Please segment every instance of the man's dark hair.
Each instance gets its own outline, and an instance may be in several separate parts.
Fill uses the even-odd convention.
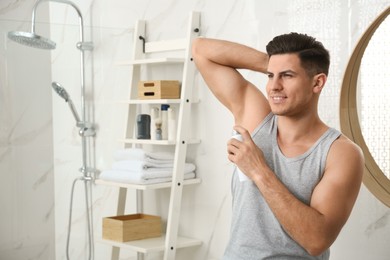
[[[269,57],[273,55],[280,54],[289,54],[296,53],[300,59],[301,65],[305,70],[310,77],[320,73],[325,73],[327,76],[328,74],[330,62],[330,56],[328,50],[325,49],[322,43],[318,41],[314,38],[305,34],[302,34],[293,32],[291,33],[282,35],[274,37],[272,41],[270,41],[266,47],[267,52]]]

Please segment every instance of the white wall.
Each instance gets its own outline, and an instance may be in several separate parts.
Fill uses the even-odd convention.
[[[14,260],[25,259],[54,259],[54,192],[52,122],[51,89],[51,75],[50,52],[26,47],[7,40],[7,32],[17,30],[30,31],[31,12],[34,1],[29,1],[0,1],[0,8],[0,148],[0,259]],[[49,36],[49,8],[41,8],[39,20],[37,18],[38,33]]]
[[[329,48],[332,56],[331,75],[320,103],[320,113],[327,123],[339,129],[338,116],[339,93],[343,71],[352,48],[366,26],[389,4],[384,0],[347,2],[342,0],[322,1],[293,1],[281,0],[269,2],[251,0],[245,1],[211,1],[201,0],[179,1],[136,0],[132,1],[118,0],[97,0],[93,1],[74,1],[81,9],[86,27],[86,40],[93,40],[95,47],[93,53],[87,55],[87,91],[89,112],[89,118],[96,122],[98,130],[96,140],[90,145],[96,148],[91,161],[100,171],[111,166],[112,153],[121,146],[116,140],[123,130],[124,108],[113,102],[124,98],[129,82],[128,68],[115,66],[116,61],[130,58],[134,26],[136,19],[148,19],[148,36],[151,40],[182,37],[185,33],[188,15],[191,10],[201,11],[201,32],[203,36],[237,41],[264,50],[267,42],[277,34],[292,31],[306,32],[315,36]],[[196,80],[201,101],[197,110],[197,117],[202,124],[198,128],[202,143],[191,151],[196,156],[197,172],[202,181],[200,185],[184,189],[182,220],[180,227],[181,234],[201,239],[204,244],[199,248],[179,250],[176,259],[221,259],[229,234],[231,202],[230,191],[231,166],[226,158],[225,147],[233,123],[232,118],[207,89],[199,74]],[[71,114],[62,100],[53,95],[53,110],[55,206],[56,259],[65,259],[65,249],[71,182],[80,175],[81,157],[80,139]],[[350,259],[388,259],[390,250],[385,242],[390,240],[389,224],[390,210],[379,202],[363,186],[351,217],[331,250],[331,259],[337,260]],[[78,40],[78,25],[77,16],[71,8],[57,3],[50,3],[51,37],[59,47],[51,53],[52,65],[51,77],[65,86],[75,102],[79,107],[79,54],[74,46]],[[83,186],[79,184],[76,188],[71,241],[71,259],[86,259],[86,228]],[[115,211],[117,190],[109,187],[94,186],[93,193],[95,236],[100,237],[102,217],[113,215]],[[95,259],[109,259],[110,247],[96,242],[95,247]],[[154,205],[157,195],[163,203],[169,196],[168,190],[146,195],[147,204]],[[264,76],[245,71],[245,75],[263,90],[266,80]],[[148,213],[166,215],[164,207],[145,206]],[[46,73],[41,71],[34,73],[35,77],[50,77],[50,68]],[[134,254],[124,250],[123,259],[133,259]],[[134,213],[134,207],[128,204],[128,213]],[[34,114],[38,120],[46,111]],[[27,14],[29,6],[20,6]],[[50,201],[51,193],[47,192],[46,200]],[[12,112],[16,108],[6,108]],[[129,201],[133,200],[131,191]],[[46,104],[48,111],[51,104]],[[2,249],[7,244],[2,242]],[[13,161],[7,160],[9,166]],[[36,259],[52,259],[44,257]]]

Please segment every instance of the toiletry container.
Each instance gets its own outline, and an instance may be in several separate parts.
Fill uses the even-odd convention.
[[[167,140],[168,138],[168,109],[170,106],[166,104],[162,104],[161,107],[161,120],[162,120],[161,124],[162,136],[162,140]]]
[[[151,138],[150,131],[150,119],[151,121],[150,115],[146,114],[139,114],[137,117],[137,139],[149,139]]]
[[[169,109],[168,107],[168,140],[171,141],[175,141],[176,139],[176,114],[174,109],[170,107]]]
[[[156,140],[156,120],[161,116],[159,115],[160,109],[157,107],[152,107],[151,110],[151,117],[150,128],[151,138],[152,140]]]

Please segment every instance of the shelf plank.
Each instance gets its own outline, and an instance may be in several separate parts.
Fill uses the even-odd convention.
[[[141,184],[133,184],[116,182],[101,180],[102,179],[97,179],[96,178],[95,183],[99,185],[103,185],[116,187],[123,188],[127,188],[141,190],[153,190],[158,189],[169,188],[172,186],[172,182],[168,182],[152,184],[143,185]],[[182,181],[184,185],[192,185],[201,183],[201,179],[197,178],[193,179],[190,179]]]
[[[164,140],[160,140],[142,139],[119,139],[119,142],[135,144],[142,144],[159,145],[174,145],[177,143],[174,141]]]
[[[145,100],[137,99],[132,99],[130,100],[124,100],[118,101],[118,103],[125,104],[180,104],[181,100],[179,99],[149,99]]]
[[[148,104],[180,104],[182,100],[178,99],[143,99],[145,100],[139,99],[128,99],[126,100],[121,100],[115,101],[115,103],[120,104],[133,104],[137,105]],[[193,101],[190,103],[195,104],[200,103],[200,100],[198,99]]]
[[[161,236],[161,237],[138,240],[126,242],[119,242],[105,239],[101,239],[100,242],[113,246],[132,250],[138,252],[142,253],[146,253],[159,252],[164,251],[165,243],[165,236]],[[184,248],[189,247],[198,246],[202,244],[201,240],[178,236],[177,241],[177,248]]]
[[[134,144],[141,144],[160,145],[175,145],[177,141],[161,140],[142,139],[119,139],[119,142]],[[188,141],[188,144],[199,144],[201,140],[197,139],[192,139]]]
[[[164,57],[162,58],[154,58],[146,59],[134,60],[120,61],[116,62],[116,65],[119,66],[142,65],[143,64],[165,64],[169,63],[173,64],[178,63],[184,63],[186,59],[182,58],[176,58]]]

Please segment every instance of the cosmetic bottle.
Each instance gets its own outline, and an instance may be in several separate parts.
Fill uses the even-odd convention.
[[[170,106],[166,104],[162,104],[161,107],[161,126],[162,136],[162,140],[167,140],[168,138],[168,109]]]
[[[175,141],[176,139],[176,114],[174,109],[170,107],[169,109],[168,107],[168,140],[171,141]]]
[[[151,123],[150,121],[151,130],[150,128],[151,138],[152,140],[156,140],[156,120],[161,116],[159,115],[160,109],[157,107],[152,107],[151,110],[151,114],[150,112],[151,118]]]

